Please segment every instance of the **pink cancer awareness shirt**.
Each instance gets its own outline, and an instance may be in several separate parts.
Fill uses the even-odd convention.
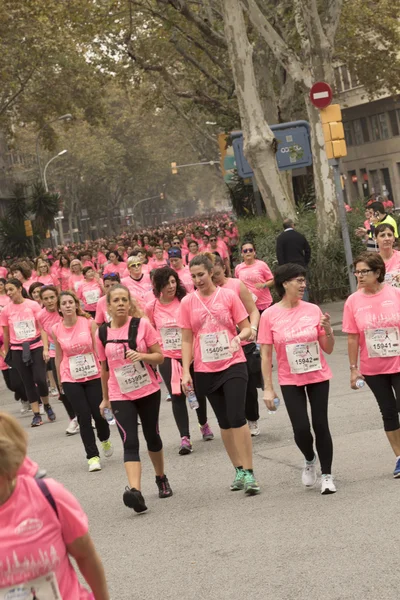
[[[30,586],[35,587],[35,579],[54,573],[63,600],[89,600],[93,595],[81,585],[67,553],[66,546],[88,533],[88,522],[87,517],[75,497],[54,479],[46,479],[46,483],[55,501],[58,513],[58,517],[33,478],[26,475],[18,475],[12,496],[0,507],[0,596],[6,598],[14,598],[13,588],[19,584],[28,583],[26,594],[29,594]],[[39,592],[38,599],[42,597]]]
[[[75,292],[75,294],[77,294],[79,290],[79,289],[84,282],[85,280],[83,274],[79,274],[79,275],[71,273],[68,282],[68,289]]]
[[[124,273],[127,268],[127,266],[126,262],[118,262],[118,264],[116,265],[112,263],[109,263],[104,267],[103,274],[104,275],[112,273],[118,273],[122,278]]]
[[[160,389],[155,373],[151,366],[146,363],[133,363],[125,357],[125,351],[129,349],[128,343],[109,343],[104,347],[98,336],[97,330],[97,348],[100,361],[108,360],[109,372],[108,389],[110,401],[135,400],[151,395]],[[137,352],[147,353],[150,347],[159,342],[157,333],[147,319],[141,317],[137,334]],[[131,316],[122,328],[107,327],[107,339],[128,339]],[[116,418],[118,423],[118,414]]]
[[[352,294],[345,302],[342,329],[344,333],[359,334],[360,354],[360,370],[363,375],[390,374],[400,372],[400,356],[396,355],[400,342],[400,289],[386,285],[376,294],[365,294],[362,289]],[[369,339],[367,343],[366,334]]]
[[[137,300],[140,306],[144,306],[144,297],[146,293],[152,290],[152,284],[149,275],[143,274],[139,280],[136,280],[131,277],[130,276],[122,279],[121,283],[126,286],[135,300]]]
[[[60,282],[62,292],[63,291],[65,291],[69,289],[69,280],[71,276],[71,272],[69,268],[67,267],[62,267],[59,269],[57,274]]]
[[[10,344],[10,348],[21,350],[22,342],[34,340],[41,335],[37,318],[41,310],[40,305],[35,301],[28,299],[24,299],[22,303],[18,304],[11,302],[5,306],[0,315],[0,326],[9,326]],[[31,350],[44,346],[40,338],[40,341],[30,345]]]
[[[63,355],[60,367],[60,373],[61,383],[81,383],[95,379],[100,377],[100,367],[96,351],[94,347],[91,332],[91,323],[94,321],[78,315],[76,324],[72,327],[65,327],[64,322],[61,321],[52,328],[57,340],[61,347]]]
[[[269,307],[272,303],[272,297],[269,288],[257,289],[255,284],[269,281],[273,279],[272,273],[266,263],[260,260],[256,259],[254,263],[250,265],[243,263],[236,266],[235,271],[235,276],[243,282],[252,294],[258,309],[263,310]]]
[[[25,456],[25,458],[22,464],[18,470],[17,475],[26,475],[31,477],[35,477],[37,473],[39,468],[37,463],[35,462],[27,456]]]
[[[37,281],[43,283],[45,286],[50,285],[57,286],[59,285],[59,281],[58,277],[54,274],[55,275],[49,274],[41,276],[43,275],[37,277]]]
[[[174,269],[178,275],[183,285],[188,293],[190,293],[194,291],[194,286],[190,271],[188,267],[182,267],[184,268],[178,270]]]
[[[7,279],[8,271],[6,267],[0,267],[0,278],[2,278]]]
[[[102,296],[99,300],[97,304],[95,317],[95,321],[97,325],[101,325],[102,323],[107,322],[107,323],[111,321],[111,319],[107,311],[107,298],[106,296]]]
[[[191,329],[194,337],[194,371],[199,372],[218,372],[226,369],[235,364],[246,361],[242,348],[232,354],[229,349],[231,340],[237,335],[236,325],[248,317],[247,312],[241,301],[232,290],[218,287],[211,296],[205,297],[201,296],[195,291],[182,299],[180,307],[180,313],[177,324],[183,329]],[[216,356],[223,356],[218,360],[214,360]]]
[[[0,295],[0,314],[6,305],[8,305],[11,301],[9,297],[5,294],[1,294],[3,295]]]
[[[49,345],[49,353],[50,357],[54,358],[56,354],[54,341],[52,337],[52,329],[54,325],[62,320],[62,318],[56,309],[54,312],[49,312],[46,308],[42,308],[38,315],[38,321],[40,326],[46,333],[48,337]]]
[[[146,305],[145,311],[151,323],[159,334],[161,338],[161,345],[164,356],[171,358],[178,359],[182,359],[182,336],[181,329],[178,325],[178,321],[180,309],[180,303],[179,299],[175,297],[172,302],[168,304],[163,304],[158,298]]]
[[[325,335],[325,330],[319,326],[322,313],[319,307],[301,300],[297,307],[290,309],[284,308],[279,303],[271,307],[261,315],[258,332],[258,343],[274,345],[277,357],[278,371],[278,378],[280,385],[291,385],[302,386],[327,380],[331,378],[332,374],[321,349],[318,340],[320,336]]]
[[[389,260],[385,261],[385,267],[386,271],[385,278],[385,283],[393,286],[399,288],[400,286],[400,252],[395,250],[394,249],[392,257]]]
[[[100,285],[95,279],[91,281],[86,281],[81,285],[77,294],[78,298],[83,302],[84,310],[93,312],[96,311],[97,304],[100,298],[104,294]]]
[[[37,281],[37,279],[36,274],[32,274],[31,278],[24,282],[22,284],[25,290],[29,293],[29,289],[31,285]]]

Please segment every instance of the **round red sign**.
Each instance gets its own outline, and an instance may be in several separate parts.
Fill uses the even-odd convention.
[[[312,87],[310,91],[310,100],[314,106],[321,109],[325,108],[331,104],[333,94],[331,86],[325,82],[316,82]]]

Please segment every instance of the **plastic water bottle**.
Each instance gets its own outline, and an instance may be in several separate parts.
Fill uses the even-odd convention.
[[[277,397],[274,398],[275,410],[272,411],[268,409],[268,413],[273,415],[274,414],[275,414],[278,409],[278,408],[280,405],[280,399]]]
[[[365,385],[365,380],[360,378],[358,378],[355,384],[358,389],[360,389],[364,387]]]
[[[111,424],[115,424],[115,420],[112,411],[108,408],[104,408],[104,417],[110,425]]]
[[[192,386],[190,386],[189,388],[188,386],[187,398],[191,409],[195,409],[199,408],[199,403],[197,399],[196,395]]]

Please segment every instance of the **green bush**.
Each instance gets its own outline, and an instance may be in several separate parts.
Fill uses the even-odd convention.
[[[325,245],[318,239],[317,232],[316,214],[311,211],[300,211],[296,220],[296,229],[306,237],[311,247],[311,261],[308,276],[310,284],[310,295],[312,300],[317,303],[321,303],[346,298],[350,292],[343,244],[341,234]],[[248,240],[256,244],[257,256],[268,264],[273,272],[277,266],[276,251],[276,237],[282,230],[282,224],[273,222],[265,217],[254,217],[237,220],[241,242]],[[363,224],[364,218],[363,206],[354,207],[352,213],[348,213],[348,223],[354,258],[364,249],[364,245],[354,234],[355,228]]]

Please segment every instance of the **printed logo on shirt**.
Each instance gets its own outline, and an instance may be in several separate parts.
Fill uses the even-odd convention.
[[[308,316],[304,316],[299,319],[300,322],[309,322],[313,320],[313,318]]]
[[[394,304],[394,302],[390,300],[387,300],[382,303],[382,307],[392,305]]]
[[[20,523],[15,529],[15,535],[26,535],[40,531],[43,527],[43,523],[40,519],[32,518],[31,519],[27,519]]]
[[[360,307],[356,309],[356,313],[358,313],[372,308],[372,305],[368,305],[366,306]]]

